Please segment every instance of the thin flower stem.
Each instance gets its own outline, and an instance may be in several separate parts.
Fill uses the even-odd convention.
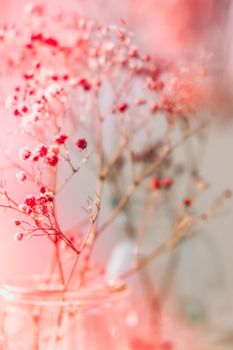
[[[59,241],[58,241],[54,243],[55,245],[55,250],[56,258],[58,266],[58,268],[60,279],[61,285],[64,286],[65,282],[65,280],[64,275],[63,268],[60,255]]]
[[[174,249],[178,244],[184,240],[184,238],[187,238],[187,230],[191,228],[193,225],[197,223],[197,221],[193,220],[187,220],[187,223],[184,219],[184,223],[182,220],[181,223],[178,227],[175,233],[171,235],[168,239],[157,248],[148,255],[140,260],[135,264],[130,269],[126,271],[120,276],[122,279],[126,279],[136,272],[144,268],[150,264],[153,261],[157,259],[161,256],[166,252]]]
[[[209,220],[217,215],[217,210],[222,206],[225,199],[224,195],[220,195],[222,196],[218,197],[209,210],[199,215],[195,217],[184,216],[180,220],[170,237],[157,248],[148,255],[138,261],[130,268],[126,271],[122,273],[119,277],[123,279],[127,279],[135,273],[148,266],[149,264],[157,259],[167,252],[172,250],[188,238],[194,237],[191,235],[189,230],[194,227],[203,222],[203,214],[205,215],[205,220]]]
[[[178,147],[184,143],[184,142],[195,134],[203,130],[207,125],[206,123],[205,123],[200,126],[199,126],[195,129],[191,129],[187,131],[185,135],[178,142],[171,146],[166,148],[165,149],[162,155],[151,164],[145,168],[139,176],[129,187],[124,196],[120,201],[117,206],[112,212],[106,220],[100,227],[98,233],[99,236],[102,233],[108,228],[110,224],[112,224],[118,215],[122,210],[128,203],[131,197],[137,189],[145,179],[147,177],[152,173],[153,173],[158,166]]]
[[[72,171],[71,173],[65,180],[56,190],[56,195],[64,189],[64,188],[67,184],[79,171],[84,164],[88,161],[91,156],[91,155],[87,153],[80,163],[76,168],[72,166]]]
[[[97,116],[97,125],[98,133],[97,148],[99,157],[98,174],[96,185],[96,193],[97,199],[96,208],[94,208],[94,216],[92,215],[92,223],[91,228],[86,240],[85,245],[88,245],[89,251],[85,260],[84,266],[80,274],[80,286],[84,284],[89,262],[97,235],[97,227],[100,210],[102,197],[104,189],[104,183],[105,178],[101,176],[104,168],[105,162],[105,157],[103,143],[103,119],[101,115],[100,108],[97,101],[97,109],[98,113]]]
[[[77,254],[75,257],[75,259],[69,275],[66,282],[65,281],[64,290],[65,292],[68,288],[74,275],[75,270],[79,259],[80,254]]]

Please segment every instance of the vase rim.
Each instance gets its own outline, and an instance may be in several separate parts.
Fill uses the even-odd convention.
[[[125,283],[121,280],[117,280],[112,282],[100,281],[97,283],[93,283],[77,290],[72,289],[63,291],[65,290],[57,282],[49,286],[45,276],[35,275],[29,277],[16,278],[0,285],[0,298],[1,298],[12,303],[21,304],[46,305],[56,305],[67,306],[71,305],[82,306],[94,305],[100,302],[112,302],[127,294],[128,289]]]

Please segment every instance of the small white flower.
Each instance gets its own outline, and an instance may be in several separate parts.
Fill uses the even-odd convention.
[[[23,171],[19,171],[21,172],[16,173],[16,177],[17,181],[21,182],[25,182],[27,178],[26,173]]]
[[[22,240],[24,236],[24,234],[19,232],[18,232],[14,235],[14,240],[17,242],[23,241]]]

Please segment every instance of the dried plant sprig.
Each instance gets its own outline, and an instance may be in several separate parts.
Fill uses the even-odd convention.
[[[51,15],[42,5],[29,7],[21,25],[5,26],[0,31],[1,78],[14,74],[13,91],[8,97],[5,104],[10,116],[14,120],[20,141],[24,143],[20,148],[16,145],[18,157],[16,159],[6,150],[5,155],[10,167],[17,169],[16,178],[20,183],[34,183],[34,194],[28,194],[22,203],[11,196],[4,181],[0,185],[0,189],[4,202],[0,206],[20,214],[14,221],[17,228],[16,241],[21,241],[25,238],[47,236],[55,248],[55,260],[61,282],[65,291],[72,282],[75,272],[78,271],[78,285],[84,285],[92,252],[98,237],[112,225],[121,213],[128,210],[128,222],[130,219],[129,206],[139,189],[144,196],[150,196],[150,192],[161,187],[168,192],[174,187],[173,178],[169,175],[173,170],[173,153],[180,146],[185,147],[185,142],[192,137],[202,133],[209,123],[208,118],[200,118],[196,117],[202,105],[202,100],[199,87],[206,80],[198,66],[195,81],[188,81],[189,74],[181,74],[185,71],[173,62],[166,62],[143,53],[134,45],[132,36],[124,27],[112,26],[103,26],[94,21],[85,19],[74,13],[70,14],[63,12]],[[96,184],[87,208],[88,224],[79,243],[60,228],[56,205],[57,198],[71,179],[84,167],[88,167],[93,158]],[[105,204],[105,191],[107,184],[119,190],[116,204],[104,221],[101,215],[102,209]],[[115,129],[116,142],[110,145],[106,144],[106,126],[110,119]],[[64,246],[74,254],[72,265],[67,274],[63,265]],[[159,140],[154,133],[158,118],[162,118],[167,130]],[[62,183],[58,183],[57,174],[61,165],[69,169],[69,174]],[[175,135],[177,127],[184,133],[178,142]],[[192,204],[188,195],[183,201],[187,207]],[[148,180],[151,187],[149,192],[143,189]],[[125,177],[125,182],[119,183],[119,174]],[[145,262],[152,260],[149,255]],[[89,191],[86,198],[90,198]]]

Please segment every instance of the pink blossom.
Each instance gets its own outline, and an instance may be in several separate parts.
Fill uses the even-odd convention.
[[[18,232],[14,235],[14,240],[17,242],[23,241],[21,240],[24,238],[24,234],[20,232]]]
[[[19,171],[21,172],[16,173],[16,177],[17,181],[21,182],[25,182],[27,178],[26,173],[23,171]]]

